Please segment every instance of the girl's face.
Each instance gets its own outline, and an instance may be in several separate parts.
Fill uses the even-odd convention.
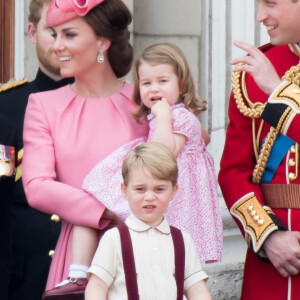
[[[172,65],[168,64],[161,64],[151,65],[143,61],[138,70],[140,95],[142,101],[145,106],[151,109],[154,104],[159,101],[164,97],[167,101],[169,105],[173,105],[178,101],[180,94],[178,82],[178,78],[175,73]]]
[[[92,28],[80,16],[63,24],[53,27],[53,35],[55,39],[54,47],[54,51],[58,58],[60,63],[60,69],[62,77],[73,77],[90,71],[97,66],[97,56],[101,45],[101,41],[95,34]]]

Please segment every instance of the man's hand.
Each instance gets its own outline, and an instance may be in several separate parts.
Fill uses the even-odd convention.
[[[269,236],[264,243],[263,246],[267,256],[273,265],[282,276],[285,277],[298,274],[300,270],[300,232],[296,231],[276,231]]]
[[[260,50],[253,46],[244,42],[237,41],[233,43],[237,47],[247,52],[249,55],[238,58],[232,60],[231,63],[232,65],[241,64],[233,67],[233,72],[244,71],[250,74],[253,78],[258,86],[263,92],[267,94],[271,94],[280,83],[280,79],[273,66],[269,60]]]

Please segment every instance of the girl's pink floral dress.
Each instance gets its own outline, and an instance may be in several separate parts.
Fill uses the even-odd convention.
[[[170,203],[166,215],[169,224],[187,232],[191,235],[196,245],[196,249],[200,259],[207,262],[216,261],[220,261],[222,253],[222,223],[217,192],[217,181],[214,166],[213,159],[206,149],[204,141],[201,135],[201,125],[197,117],[186,109],[182,103],[175,106],[172,112],[172,122],[173,132],[177,134],[183,134],[186,138],[186,142],[183,148],[177,157],[179,172],[178,184],[179,188],[175,197]],[[152,140],[156,119],[151,115],[148,116],[150,130],[148,137],[139,138],[122,146],[96,165],[83,181],[83,189],[90,193],[120,218],[124,220],[130,213],[128,202],[122,198],[120,186],[122,181],[121,170],[122,162],[128,151],[140,143]]]

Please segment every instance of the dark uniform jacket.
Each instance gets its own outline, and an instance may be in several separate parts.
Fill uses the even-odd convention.
[[[19,155],[19,160],[13,194],[12,219],[12,263],[10,284],[9,291],[9,300],[22,299],[41,300],[41,295],[45,288],[48,272],[51,261],[49,253],[55,247],[60,230],[60,226],[59,218],[48,215],[29,207],[23,189],[20,166],[23,146],[23,122],[29,94],[58,88],[71,82],[70,79],[65,79],[58,82],[54,81],[39,70],[35,80],[4,92],[0,94],[0,113],[12,121],[15,127],[17,137],[16,144],[16,151]],[[1,199],[1,203],[7,201],[7,199]]]
[[[8,299],[8,290],[10,270],[10,261],[11,239],[11,218],[12,196],[13,187],[14,181],[13,177],[4,176],[0,176],[0,291],[1,299],[4,300]],[[14,125],[11,121],[0,114],[0,145],[14,147],[16,144],[16,133]]]

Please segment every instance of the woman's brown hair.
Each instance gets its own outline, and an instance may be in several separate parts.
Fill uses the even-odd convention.
[[[130,33],[128,27],[132,20],[131,14],[126,5],[120,0],[107,0],[94,7],[84,18],[87,23],[92,27],[96,35],[102,37],[107,38],[112,43],[108,50],[108,57],[111,67],[118,78],[125,76],[129,71],[131,67],[133,59],[133,49],[129,42]]]

